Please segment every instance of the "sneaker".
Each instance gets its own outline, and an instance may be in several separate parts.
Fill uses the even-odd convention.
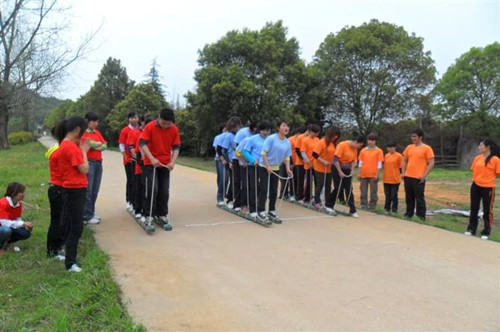
[[[135,216],[136,219],[141,219],[142,218],[142,214],[140,213],[136,213]]]
[[[278,219],[278,217],[275,211],[269,211],[268,214],[269,217],[274,219]]]
[[[93,218],[98,219],[100,221],[102,221],[102,218],[100,216],[94,215]]]
[[[228,208],[232,209],[234,206],[232,201],[231,201],[227,203]]]
[[[240,211],[241,213],[241,208],[240,207],[236,207],[235,206],[234,211],[239,213]]]
[[[57,254],[59,255],[56,255],[52,257],[50,257],[54,260],[59,261],[63,261],[65,260],[65,256],[61,255]]]
[[[94,216],[92,219],[84,221],[85,224],[99,224],[100,222],[100,220],[95,218]]]
[[[16,252],[20,252],[21,251],[20,247],[16,246],[13,246],[13,251]]]
[[[463,233],[465,234],[464,235],[468,236],[472,236],[472,232],[468,231],[467,231]]]
[[[359,218],[359,214],[358,216],[357,212],[353,212],[355,213],[350,213],[350,216],[354,218]]]
[[[386,212],[383,212],[387,215],[391,214],[392,213],[388,210],[383,210]]]
[[[257,212],[252,212],[254,213],[250,213],[250,217],[255,218],[259,217],[258,216]]]
[[[170,222],[169,218],[167,217],[169,216],[162,216],[158,218],[160,222],[164,223],[165,224],[169,224]]]
[[[313,206],[315,210],[320,210],[322,206],[320,205],[322,204],[317,203],[319,204],[314,204],[314,206]]]
[[[335,212],[333,208],[327,207],[325,207],[325,211],[328,213],[334,213]]]
[[[83,269],[76,264],[74,264],[68,269],[67,270],[67,271],[72,272],[81,272],[82,270]]]
[[[145,224],[147,220],[145,216],[143,216],[140,218],[140,222],[143,224]]]
[[[291,202],[295,202],[296,201],[295,196],[290,196],[289,201]]]
[[[486,240],[488,240],[489,237],[487,235],[483,235],[482,234],[481,239]]]
[[[126,207],[127,210],[131,210],[130,209],[132,206],[133,205],[129,202],[127,202]]]
[[[297,203],[302,204],[304,204],[304,201],[302,200],[298,200]]]
[[[217,204],[219,206],[221,206],[225,204],[223,201],[218,201]]]
[[[258,215],[259,218],[263,220],[267,219],[266,214],[265,212],[260,212]]]

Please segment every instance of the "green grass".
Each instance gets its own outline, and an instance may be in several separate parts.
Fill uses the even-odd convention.
[[[467,169],[454,169],[434,168],[430,173],[428,177],[428,181],[437,181],[460,182],[465,182],[470,183],[472,178],[472,171]]]
[[[135,326],[120,299],[120,291],[112,276],[108,262],[109,258],[95,243],[92,230],[86,227],[79,246],[79,261],[85,270],[78,274],[66,272],[62,263],[47,259],[45,251],[47,229],[49,222],[49,208],[47,196],[48,166],[44,157],[45,149],[38,142],[22,146],[16,146],[9,150],[0,152],[0,191],[5,190],[6,184],[13,181],[21,182],[27,186],[25,202],[36,208],[25,207],[23,218],[34,222],[34,230],[31,238],[18,244],[22,249],[21,253],[7,252],[0,258],[0,331],[144,331],[143,326]]]
[[[180,156],[177,161],[178,164],[189,167],[209,172],[216,173],[215,162],[213,158],[209,158],[209,159],[193,157],[185,156]]]

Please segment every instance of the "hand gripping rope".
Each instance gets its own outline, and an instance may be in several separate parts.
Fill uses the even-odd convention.
[[[290,179],[293,179],[293,175],[292,177],[283,177],[273,171],[271,174],[268,174],[267,194],[267,196],[268,200],[269,199],[270,191],[270,180],[271,176],[269,175],[273,175],[277,177],[279,178],[277,179],[286,180],[284,188],[286,189],[287,186]],[[283,190],[280,200],[279,206],[276,211],[276,214],[278,214],[281,208],[285,193],[285,190]]]
[[[352,173],[340,179],[339,187],[338,188],[336,198],[334,204],[337,204],[339,195],[342,187],[342,185],[344,178],[351,178],[353,174]],[[351,182],[351,184],[349,194],[347,198],[346,203],[349,204],[350,196],[351,198],[353,186]]]

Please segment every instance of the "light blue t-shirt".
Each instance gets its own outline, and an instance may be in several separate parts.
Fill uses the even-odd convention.
[[[212,145],[215,149],[215,157],[218,158],[219,156],[217,152],[217,148],[220,144],[221,146],[222,139],[223,139],[225,135],[225,131],[224,133],[221,133],[215,136],[213,141],[213,145]]]
[[[266,152],[269,162],[272,167],[278,167],[282,164],[285,159],[290,158],[291,154],[291,145],[289,141],[286,137],[282,140],[279,138],[278,134],[272,134],[266,138],[263,144],[260,158],[259,162],[262,166],[266,166],[262,157],[262,153]]]
[[[240,142],[236,148],[236,151],[238,155],[243,155],[244,150],[247,143],[251,138],[252,136],[248,137],[246,137]],[[239,162],[240,166],[243,166],[244,164],[240,159]]]
[[[245,156],[247,160],[250,164],[254,164],[255,160],[259,161],[261,156],[262,147],[265,140],[260,134],[257,134],[248,139],[248,140],[245,145],[244,150],[247,151],[250,156],[246,155]]]
[[[230,160],[237,159],[235,153],[235,144],[234,142],[235,134],[231,132],[226,132],[226,134],[222,140],[222,144],[219,144],[223,147],[222,148],[227,150],[228,156]]]
[[[245,127],[241,129],[236,133],[234,141],[236,145],[240,145],[244,138],[250,137],[254,134],[250,131],[250,128],[249,127]]]

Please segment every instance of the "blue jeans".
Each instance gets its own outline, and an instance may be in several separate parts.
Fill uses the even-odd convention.
[[[4,226],[0,226],[0,250],[4,248],[5,244],[7,243],[10,238],[12,233],[12,229],[9,227]]]
[[[27,231],[24,227],[20,227],[18,228],[11,228],[11,232],[10,241],[9,239],[8,243],[13,243],[19,241],[28,239],[31,235],[31,232]]]
[[[89,161],[89,170],[87,174],[88,184],[86,194],[85,206],[84,215],[84,220],[89,220],[93,218],[95,214],[95,205],[98,195],[101,183],[102,175],[103,172],[102,163],[97,161]]]
[[[224,201],[225,191],[224,185],[225,185],[227,189],[228,183],[228,173],[224,171],[224,167],[219,158],[215,162],[217,173],[217,202],[222,202]],[[225,178],[224,180],[224,176],[225,174]]]

